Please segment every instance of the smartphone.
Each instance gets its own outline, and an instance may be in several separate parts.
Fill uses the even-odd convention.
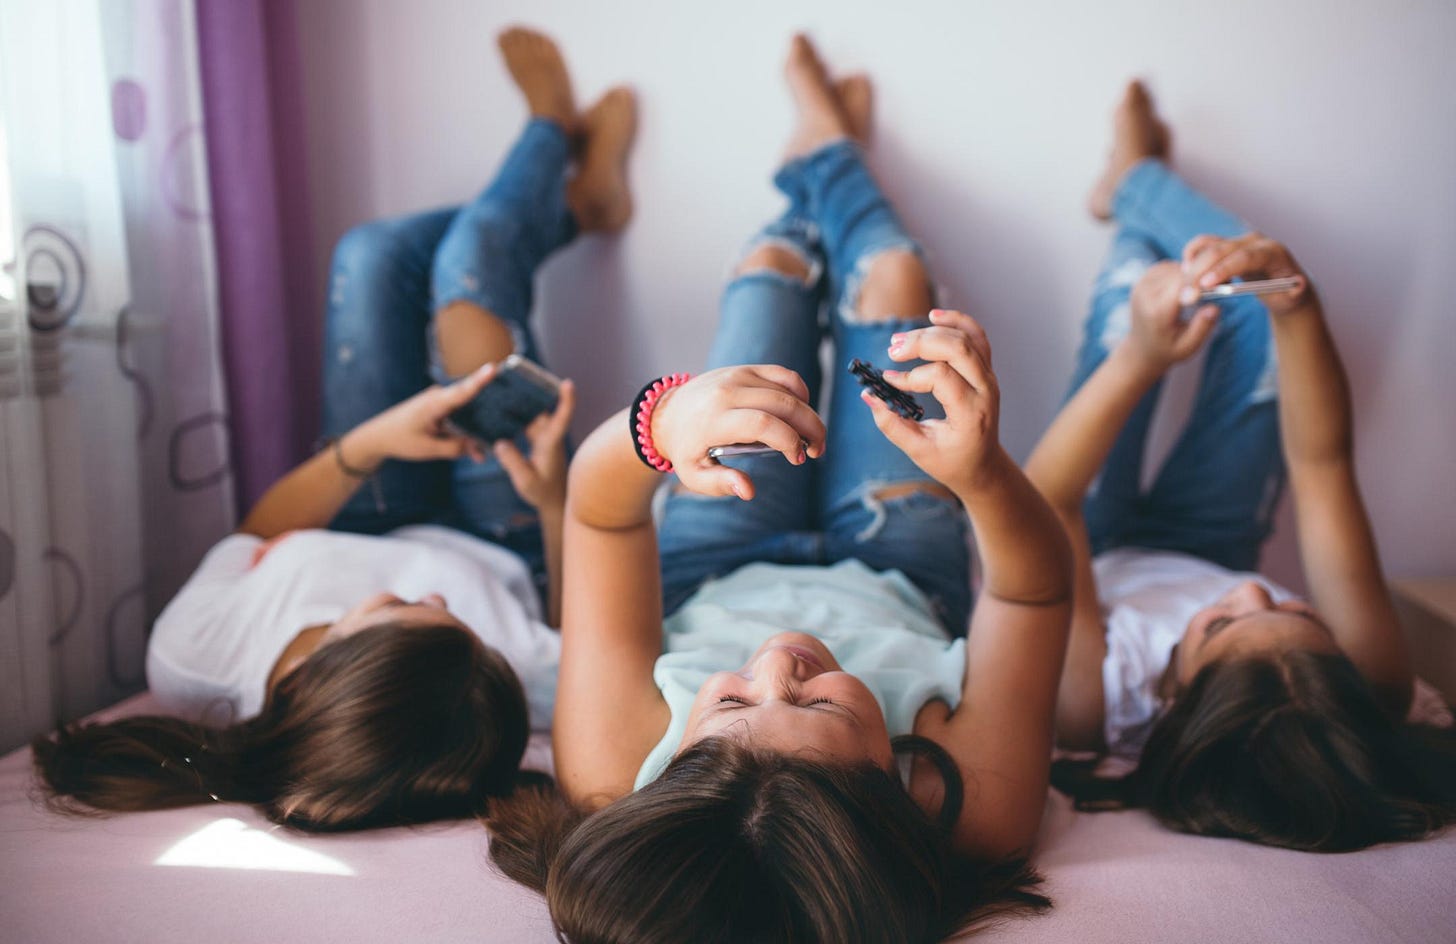
[[[513,438],[538,416],[554,410],[558,404],[561,380],[528,359],[512,353],[503,361],[492,379],[466,404],[449,415],[450,422],[468,435],[486,443]]]
[[[716,459],[739,456],[773,454],[780,453],[777,448],[760,443],[741,443],[729,445],[716,446],[709,449],[707,454],[709,458]],[[801,448],[807,449],[808,442],[801,440]]]
[[[893,411],[904,418],[917,422],[924,419],[924,410],[911,395],[894,387],[884,380],[883,371],[855,357],[846,368],[866,390],[886,404]]]
[[[1263,295],[1293,290],[1299,286],[1300,280],[1297,276],[1273,279],[1220,284],[1202,292],[1199,297],[1200,304],[1228,298],[1250,295]]]

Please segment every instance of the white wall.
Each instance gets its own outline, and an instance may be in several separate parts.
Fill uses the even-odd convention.
[[[1108,147],[1109,110],[1127,76],[1144,75],[1175,132],[1175,163],[1196,185],[1292,247],[1319,284],[1354,383],[1361,478],[1391,574],[1456,572],[1456,338],[1449,288],[1456,250],[1456,7],[1448,0],[1360,2],[1229,0],[1181,7],[1153,0],[993,2],[742,2],[370,0],[304,0],[297,9],[305,63],[311,195],[320,283],[331,243],[354,222],[464,199],[481,187],[522,122],[522,109],[492,45],[497,30],[516,21],[541,27],[560,39],[584,102],[612,83],[628,81],[641,93],[641,130],[631,172],[639,211],[625,236],[581,240],[544,269],[538,314],[552,367],[579,380],[585,394],[577,428],[582,434],[652,374],[702,366],[725,268],[742,241],[780,205],[767,179],[790,122],[778,67],[791,30],[809,29],[835,70],[869,70],[878,88],[874,166],[913,230],[924,240],[953,304],[981,317],[993,340],[1004,397],[1002,434],[1013,454],[1023,459],[1063,395],[1087,291],[1109,233],[1084,213],[1084,195]],[[1274,575],[1297,582],[1288,509],[1267,563]]]

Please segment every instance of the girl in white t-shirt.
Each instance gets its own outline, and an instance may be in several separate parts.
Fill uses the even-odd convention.
[[[340,241],[331,271],[324,384],[326,449],[272,485],[233,534],[216,545],[158,620],[148,645],[149,690],[170,714],[69,727],[32,745],[40,776],[60,803],[120,811],[174,807],[219,800],[253,803],[274,821],[312,830],[354,829],[470,815],[515,786],[530,727],[549,728],[557,659],[557,581],[572,387],[564,383],[557,409],[491,450],[451,432],[446,419],[491,382],[495,363],[513,351],[535,354],[528,322],[534,271],[580,231],[619,229],[631,212],[621,171],[633,124],[633,97],[619,88],[578,116],[561,54],[546,36],[513,29],[501,36],[501,50],[528,103],[532,117],[489,188],[468,206],[357,226]]]
[[[1061,515],[1079,558],[1073,629],[1056,712],[1060,746],[1139,758],[1134,772],[1120,779],[1098,779],[1090,762],[1059,762],[1053,779],[1086,809],[1144,806],[1171,828],[1305,850],[1336,851],[1422,836],[1456,818],[1456,751],[1448,732],[1402,723],[1412,702],[1413,676],[1355,479],[1348,386],[1314,290],[1287,250],[1201,197],[1167,167],[1168,136],[1140,84],[1132,83],[1116,115],[1116,138],[1107,174],[1092,196],[1092,211],[1118,225],[1109,259],[1096,287],[1071,395],[1028,461],[1027,473]],[[1162,377],[1171,365],[1190,357],[1207,342],[1207,359],[1188,425],[1147,491],[1139,484],[1144,443]],[[1295,497],[1297,534],[1313,606],[1253,572],[1287,476]],[[1198,292],[1233,279],[1296,278],[1290,291],[1199,306]]]

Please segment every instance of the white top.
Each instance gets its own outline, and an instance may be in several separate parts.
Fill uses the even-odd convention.
[[[912,733],[916,714],[929,701],[940,699],[953,709],[959,704],[966,666],[965,641],[947,637],[925,596],[900,571],[875,572],[854,558],[830,566],[793,566],[751,563],[722,578],[707,581],[664,625],[664,651],[655,664],[654,677],[671,711],[669,726],[638,772],[635,789],[654,781],[669,764],[684,736],[687,718],[700,687],[714,672],[739,669],[768,637],[791,629],[819,637],[845,671],[857,676],[873,693],[883,711],[890,736]]]
[[[389,592],[411,601],[435,592],[443,596],[450,611],[511,663],[525,688],[533,729],[549,729],[560,650],[559,634],[542,623],[540,605],[525,564],[512,553],[461,532],[437,526],[409,526],[378,537],[319,530],[296,531],[280,538],[256,564],[253,559],[264,540],[253,535],[231,534],[216,545],[157,620],[149,642],[146,667],[149,689],[169,712],[217,726],[254,716],[262,709],[269,673],[289,642],[305,627],[333,622],[372,593]]]
[[[1165,705],[1156,693],[1175,644],[1180,640],[1192,616],[1240,584],[1252,579],[1265,587],[1277,603],[1294,598],[1294,594],[1258,574],[1232,571],[1197,557],[1174,552],[1125,547],[1098,555],[1093,566],[1106,628],[1107,652],[1103,665],[1105,711],[1104,736],[1109,753],[1136,759]]]

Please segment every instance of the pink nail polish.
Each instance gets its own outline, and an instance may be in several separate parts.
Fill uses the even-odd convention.
[[[1200,279],[1199,283],[1203,288],[1208,288],[1218,284],[1219,278],[1216,272],[1208,272]]]

